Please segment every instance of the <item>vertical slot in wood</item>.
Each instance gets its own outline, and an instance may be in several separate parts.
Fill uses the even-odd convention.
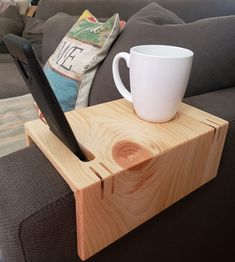
[[[115,183],[114,179],[115,181],[114,174],[106,165],[105,166],[102,162],[98,163],[109,173],[112,175],[112,179],[111,194],[115,193],[114,192],[114,188]]]
[[[101,199],[105,198],[104,197],[104,181],[102,177],[93,167],[89,167],[94,174],[100,179],[101,185]]]

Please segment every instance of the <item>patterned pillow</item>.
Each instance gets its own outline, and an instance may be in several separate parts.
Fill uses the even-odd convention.
[[[114,15],[104,23],[99,22],[87,9],[77,21],[70,30],[61,42],[52,56],[48,60],[44,68],[45,73],[64,112],[65,111],[70,111],[78,107],[83,107],[88,105],[88,99],[89,93],[98,65],[105,57],[111,45],[118,35],[121,29],[118,13]]]
[[[24,15],[25,14],[27,10],[30,5],[30,1],[28,0],[0,0],[0,12],[2,12],[7,9],[10,5],[14,5],[15,6],[19,9],[19,13],[22,15]]]

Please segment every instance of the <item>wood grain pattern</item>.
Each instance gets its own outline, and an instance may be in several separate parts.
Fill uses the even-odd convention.
[[[221,119],[187,105],[183,104],[173,120],[168,122],[159,124],[146,122],[138,118],[133,111],[132,104],[122,99],[111,102],[70,112],[66,114],[68,120],[79,142],[90,155],[94,156],[90,162],[82,162],[75,156],[53,135],[42,121],[38,120],[27,123],[25,127],[26,136],[31,144],[33,140],[52,163],[74,192],[76,201],[76,218],[77,224],[78,254],[83,261],[88,258],[133,229],[201,186],[216,176],[229,123]]]

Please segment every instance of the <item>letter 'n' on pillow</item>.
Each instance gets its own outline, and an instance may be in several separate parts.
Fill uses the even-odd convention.
[[[87,106],[89,94],[93,79],[99,64],[105,57],[109,50],[111,45],[120,32],[122,23],[120,23],[118,14],[115,14],[104,23],[99,22],[87,9],[80,17],[63,39],[53,54],[48,60],[44,68],[45,73],[64,112],[65,111],[70,111],[76,108]]]

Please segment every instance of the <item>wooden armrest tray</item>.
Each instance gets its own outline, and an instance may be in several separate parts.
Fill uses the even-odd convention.
[[[55,167],[74,192],[76,203],[76,214],[78,254],[82,260],[85,260],[116,240],[212,179],[216,176],[228,128],[228,122],[190,106],[182,103],[179,111],[172,121],[160,124],[147,122],[139,119],[133,111],[132,105],[124,99],[114,101],[66,113],[67,118],[79,142],[85,149],[90,161],[82,162],[55,136],[41,120],[37,120],[26,123],[25,130],[28,144],[35,143]]]

